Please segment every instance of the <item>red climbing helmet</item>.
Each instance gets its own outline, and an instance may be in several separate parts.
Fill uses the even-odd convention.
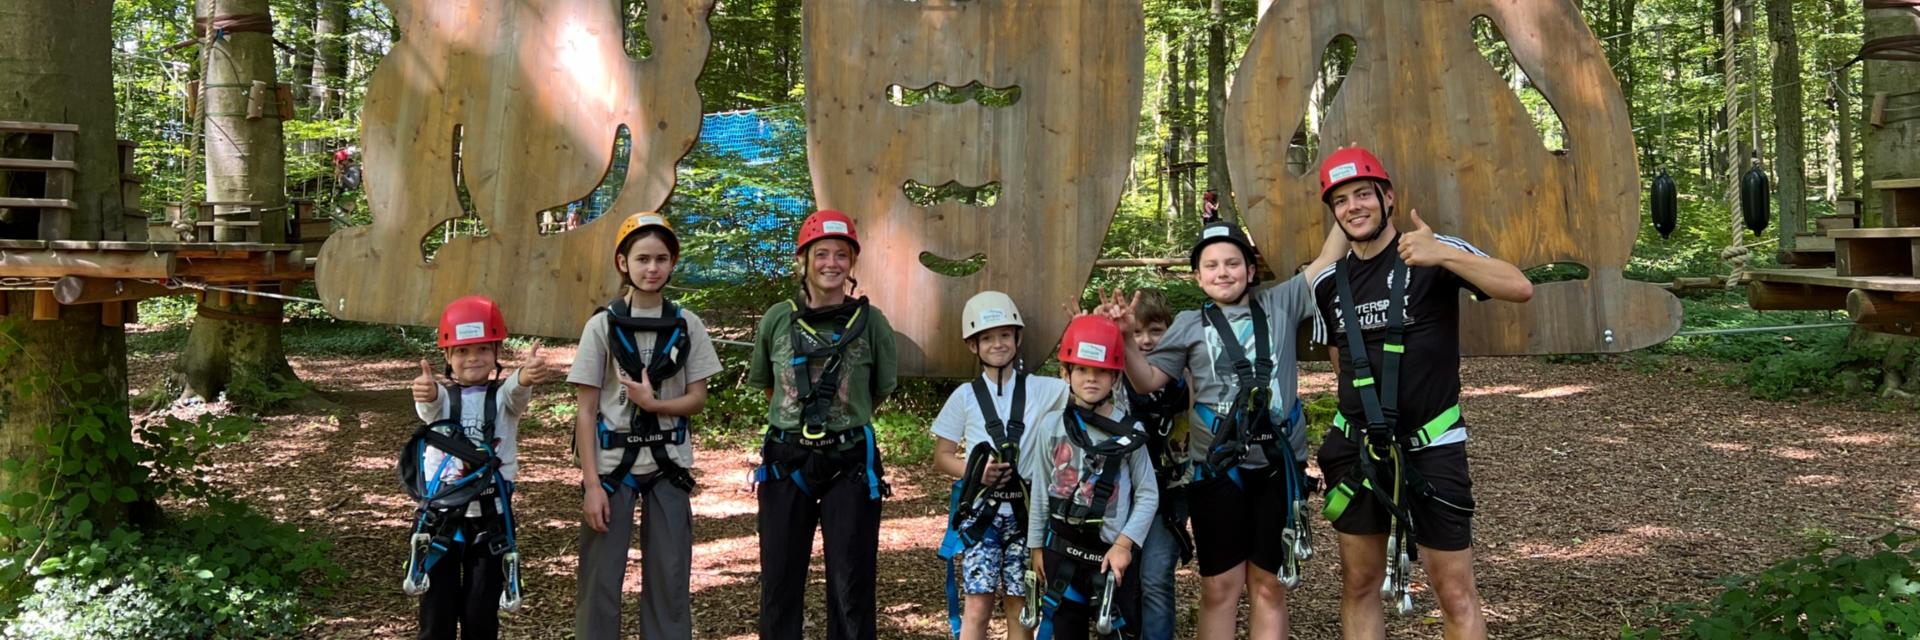
[[[1351,146],[1338,149],[1328,156],[1322,164],[1319,174],[1322,200],[1326,202],[1334,189],[1348,182],[1361,179],[1370,179],[1391,184],[1391,180],[1379,159],[1366,149],[1359,146]]]
[[[1123,369],[1124,345],[1119,327],[1109,318],[1093,315],[1075,317],[1066,328],[1059,348],[1058,357],[1063,365],[1072,364],[1119,371]]]
[[[462,345],[499,342],[506,338],[507,333],[503,315],[498,305],[485,296],[469,295],[455,300],[447,305],[441,316],[438,333],[438,346],[444,349]]]
[[[808,216],[802,224],[796,243],[796,255],[804,254],[808,246],[815,241],[825,238],[840,237],[851,244],[855,255],[858,255],[860,248],[854,221],[845,213],[835,210],[819,210]]]

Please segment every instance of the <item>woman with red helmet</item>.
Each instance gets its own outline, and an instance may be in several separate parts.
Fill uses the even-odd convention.
[[[443,349],[446,366],[443,379],[423,357],[411,390],[422,425],[404,449],[400,465],[402,480],[420,504],[416,514],[404,591],[421,597],[419,639],[497,638],[499,609],[515,610],[519,605],[518,557],[511,514],[512,487],[517,471],[517,425],[531,398],[531,387],[558,379],[560,366],[541,357],[539,343],[532,345],[526,365],[500,378],[499,350],[508,333],[502,312],[490,298],[467,295],[448,304],[440,318],[437,345]],[[444,498],[460,494],[462,504],[453,504]]]
[[[1026,541],[1032,552],[1033,583],[1029,588],[1029,617],[1038,619],[1037,638],[1136,638],[1142,623],[1139,616],[1139,568],[1132,558],[1137,545],[1147,537],[1157,513],[1159,495],[1142,425],[1116,401],[1114,390],[1124,368],[1125,347],[1121,329],[1105,316],[1083,315],[1072,319],[1063,336],[1058,355],[1072,398],[1066,408],[1050,411],[1035,426],[1034,445],[1022,451],[1021,472],[1030,484]]]
[[[858,283],[851,276],[861,249],[853,220],[841,211],[821,210],[804,220],[796,242],[796,269],[801,281],[800,295],[769,307],[757,328],[747,383],[767,391],[769,425],[756,473],[762,578],[760,636],[772,640],[798,640],[803,632],[803,602],[816,524],[823,533],[828,597],[826,637],[833,640],[876,637],[875,588],[881,504],[888,492],[872,425],[875,409],[897,386],[896,346],[888,320],[863,297],[852,297]]]

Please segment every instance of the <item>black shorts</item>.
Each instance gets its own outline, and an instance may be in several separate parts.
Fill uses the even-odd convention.
[[[1462,442],[1424,449],[1410,454],[1410,463],[1415,472],[1431,485],[1436,494],[1450,503],[1471,509],[1473,505],[1466,444]],[[1441,552],[1464,550],[1472,545],[1471,514],[1430,501],[1414,500],[1410,510],[1416,526],[1415,543]],[[1387,509],[1369,490],[1357,490],[1340,517],[1331,524],[1337,532],[1356,535],[1383,535],[1389,533],[1390,518]],[[1318,452],[1318,460],[1329,492],[1352,473],[1358,462],[1359,446],[1337,431],[1330,431]]]
[[[1188,485],[1188,499],[1196,556],[1202,577],[1222,574],[1246,562],[1273,574],[1280,568],[1286,551],[1282,533],[1286,525],[1284,501],[1285,482],[1272,468],[1252,470],[1241,469],[1242,486],[1223,477]]]

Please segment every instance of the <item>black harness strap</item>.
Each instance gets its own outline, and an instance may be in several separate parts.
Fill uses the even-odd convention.
[[[1250,360],[1242,344],[1225,315],[1216,304],[1210,303],[1203,307],[1203,316],[1222,344],[1222,352],[1232,363],[1238,383],[1239,390],[1217,432],[1207,458],[1207,470],[1215,477],[1225,476],[1245,460],[1249,446],[1260,446],[1270,465],[1293,462],[1281,460],[1280,433],[1271,416],[1272,391],[1270,387],[1274,366],[1268,316],[1256,299],[1249,295],[1248,300],[1254,337],[1254,358]]]
[[[867,321],[868,298],[862,297],[844,304],[814,309],[795,301],[789,301],[794,315],[792,326],[792,344],[794,351],[795,383],[802,409],[803,430],[812,438],[824,432],[833,407],[838,398],[838,387],[842,382],[846,348],[864,334]],[[822,336],[810,324],[824,321],[839,328],[831,336]],[[809,366],[816,360],[825,360],[817,381],[810,374]],[[808,335],[824,345],[802,352]]]
[[[961,481],[960,508],[954,511],[950,527],[968,526],[959,530],[961,541],[970,547],[980,543],[993,523],[993,514],[999,511],[1002,504],[1011,504],[1018,531],[1027,531],[1027,480],[1016,475],[998,487],[984,486],[980,481],[980,473],[991,459],[1014,465],[1020,464],[1020,439],[1027,434],[1027,373],[1016,370],[1013,375],[1013,402],[1004,421],[995,408],[984,378],[973,378],[973,399],[980,407],[980,415],[986,422],[987,437],[993,441],[980,443],[967,456],[967,476]]]
[[[1092,576],[1085,597],[1093,598],[1102,584],[1097,570],[1105,555],[1100,535],[1108,505],[1116,491],[1119,477],[1127,465],[1127,457],[1145,445],[1146,435],[1139,427],[1139,422],[1130,416],[1123,422],[1110,419],[1071,403],[1063,415],[1064,429],[1070,442],[1083,452],[1088,468],[1099,468],[1099,473],[1094,478],[1091,499],[1086,507],[1077,506],[1074,493],[1049,505],[1046,547],[1072,561],[1047,568],[1048,585],[1044,598],[1056,607],[1074,583],[1084,574]],[[1111,437],[1095,445],[1088,428],[1098,429]],[[1076,483],[1074,492],[1078,493],[1080,485]]]
[[[615,362],[628,377],[639,381],[642,373],[657,388],[679,373],[691,344],[687,321],[676,304],[665,300],[659,318],[631,318],[631,310],[624,297],[613,301],[605,308],[607,333]],[[601,475],[603,487],[611,493],[629,476],[641,448],[648,448],[662,478],[689,492],[695,489],[691,472],[671,458],[669,447],[686,442],[687,432],[685,418],[680,419],[676,428],[662,428],[658,416],[641,408],[636,400],[628,398],[630,413],[627,430],[623,432],[605,428],[604,421],[598,444],[600,449],[622,449],[621,458],[614,468]],[[649,358],[642,359],[636,336],[642,332],[654,334],[653,347]]]
[[[1366,350],[1362,323],[1356,306],[1351,274],[1353,257],[1349,255],[1336,263],[1335,278],[1340,299],[1343,327],[1347,344],[1345,362],[1353,374],[1353,386],[1362,403],[1368,424],[1361,434],[1359,461],[1353,476],[1342,481],[1355,483],[1370,490],[1388,510],[1398,528],[1411,536],[1415,526],[1404,500],[1396,500],[1392,489],[1411,486],[1404,450],[1393,432],[1397,424],[1397,381],[1405,328],[1405,292],[1410,270],[1396,252],[1390,250],[1389,294],[1381,370],[1376,380],[1370,356]],[[1386,452],[1394,467],[1390,485],[1374,466],[1373,459],[1378,452]]]

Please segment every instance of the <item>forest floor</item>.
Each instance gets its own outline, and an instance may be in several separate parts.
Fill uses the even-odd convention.
[[[1708,599],[1721,576],[1753,572],[1807,548],[1816,536],[1835,536],[1848,546],[1920,520],[1920,416],[1827,402],[1760,402],[1710,379],[1715,363],[1671,357],[1652,367],[1619,363],[1551,364],[1535,358],[1468,359],[1463,369],[1477,515],[1475,523],[1478,583],[1493,638],[1617,638],[1622,625],[1647,622],[1663,603]],[[319,616],[308,635],[329,638],[402,638],[413,634],[416,602],[399,591],[410,506],[397,489],[393,468],[396,451],[417,423],[405,385],[417,370],[417,359],[295,357],[295,370],[341,410],[268,416],[250,440],[215,454],[216,481],[261,511],[326,539],[349,576],[331,596],[313,604]],[[505,638],[571,638],[580,503],[565,416],[554,408],[569,399],[561,384],[541,390],[521,430],[518,514],[528,600],[520,613],[504,616]],[[700,434],[698,445],[693,591],[698,638],[754,638],[759,592],[754,500],[745,482],[756,455],[751,434]],[[889,467],[895,494],[885,507],[879,562],[880,636],[887,638],[939,638],[945,636],[944,569],[934,554],[945,523],[946,482],[925,465],[894,464]],[[1289,605],[1295,638],[1338,636],[1337,561],[1330,530],[1316,517],[1321,548]],[[1438,608],[1417,571],[1416,615],[1390,620],[1391,638],[1440,638]],[[1179,637],[1192,637],[1199,581],[1191,566],[1180,569]],[[808,596],[809,637],[823,637],[821,565],[817,555]],[[131,362],[135,389],[158,382],[169,362],[147,355]],[[1327,393],[1334,383],[1324,364],[1308,364],[1301,393]],[[629,629],[637,618],[638,546],[626,584]]]

